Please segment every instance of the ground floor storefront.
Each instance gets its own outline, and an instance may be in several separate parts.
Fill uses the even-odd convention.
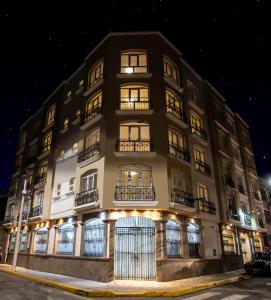
[[[108,210],[82,214],[64,219],[41,221],[24,225],[22,229],[18,265],[28,268],[42,271],[107,282],[116,279],[147,280],[165,281],[222,272],[220,239],[218,223],[204,219],[195,219],[168,211],[146,210]],[[16,237],[16,228],[11,228],[7,245],[8,249],[7,263],[12,263]]]

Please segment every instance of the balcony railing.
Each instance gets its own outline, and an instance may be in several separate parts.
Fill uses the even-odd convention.
[[[210,165],[203,161],[196,160],[195,163],[195,169],[206,174],[210,176],[212,175],[212,173]]]
[[[233,208],[229,208],[229,218],[232,220],[236,221],[240,221],[240,219],[237,209]]]
[[[29,214],[29,218],[32,218],[41,216],[43,211],[43,206],[35,206],[37,207],[32,207],[30,210]]]
[[[132,140],[118,139],[116,145],[116,151],[123,152],[149,152],[153,150],[152,142],[149,138],[149,140]]]
[[[169,113],[186,123],[187,123],[187,116],[184,111],[177,106],[173,103],[170,103],[169,105],[168,103],[166,109],[168,113]]]
[[[169,146],[169,151],[170,155],[171,155],[182,160],[184,160],[188,162],[190,162],[190,155],[189,150],[186,149],[176,144],[172,143],[170,143]]]
[[[100,143],[95,143],[95,144],[79,153],[78,156],[77,163],[80,163],[88,159],[97,155],[99,155],[100,151]]]
[[[226,174],[224,176],[224,181],[226,186],[228,186],[232,188],[236,187],[235,186],[234,182],[231,176]]]
[[[5,216],[4,220],[4,224],[7,224],[15,222],[14,221],[14,216],[8,215],[9,216]]]
[[[172,202],[182,205],[194,208],[194,203],[193,194],[190,193],[177,188],[172,188],[171,196]]]
[[[117,186],[115,192],[115,200],[118,201],[153,201],[155,200],[155,196],[154,189],[152,186]]]
[[[238,184],[238,188],[239,192],[245,195],[244,187],[242,185]]]
[[[244,214],[244,224],[248,226],[252,226],[251,215],[249,214]]]
[[[121,97],[119,103],[119,109],[122,110],[146,110],[150,109],[150,101],[148,97]]]
[[[102,110],[100,104],[96,106],[95,106],[90,110],[86,111],[84,115],[83,115],[81,119],[81,123],[84,124],[93,119],[97,116],[101,114],[102,112]]]
[[[216,208],[214,203],[212,202],[207,201],[205,198],[199,198],[194,200],[197,201],[198,205],[198,210],[206,213],[212,214],[216,214]]]
[[[98,202],[98,198],[99,198],[98,194],[98,190],[88,190],[86,191],[82,191],[76,195],[75,202],[75,207],[81,206],[84,205],[93,203]]]
[[[45,183],[47,178],[47,173],[44,173],[37,175],[35,179],[35,185],[42,183]]]
[[[208,138],[207,133],[202,127],[197,126],[194,124],[192,125],[191,126],[191,133],[194,134],[207,141]]]

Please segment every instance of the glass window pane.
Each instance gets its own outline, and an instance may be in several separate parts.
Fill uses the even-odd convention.
[[[129,127],[127,126],[120,126],[120,139],[128,139],[129,137],[129,132],[128,134]]]
[[[150,138],[149,130],[149,126],[142,126],[140,127],[141,131],[141,140],[149,140]]]
[[[130,129],[130,139],[133,140],[139,140],[139,128],[137,127],[131,126]]]
[[[121,66],[124,67],[128,66],[129,65],[128,62],[128,55],[122,54],[121,57]]]
[[[137,55],[130,55],[130,66],[137,66],[138,64],[138,59]]]
[[[144,54],[140,55],[139,56],[139,66],[147,66],[147,56]]]

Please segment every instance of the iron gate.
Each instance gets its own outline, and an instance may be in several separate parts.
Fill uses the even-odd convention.
[[[143,221],[138,223],[142,223],[138,226],[116,227],[115,244],[115,278],[118,279],[149,280],[155,280],[156,276],[155,257],[155,226],[142,226]],[[137,217],[129,217],[125,219],[136,218]],[[153,222],[153,221],[149,219],[148,223]]]

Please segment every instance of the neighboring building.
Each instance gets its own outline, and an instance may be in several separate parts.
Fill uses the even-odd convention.
[[[83,65],[51,94],[37,113],[27,120],[22,127],[4,225],[9,232],[9,263],[12,259],[16,236],[16,212],[20,203],[20,177],[28,169],[28,193],[23,213],[24,222],[18,264],[33,269],[104,281],[115,279],[145,279],[163,281],[239,268],[243,261],[249,258],[256,246],[263,247],[262,232],[266,232],[265,221],[247,124],[224,104],[224,100],[208,83],[199,77],[183,59],[179,51],[159,32],[109,34],[87,57]],[[227,257],[235,257],[233,265]],[[260,213],[254,218],[256,209]]]

